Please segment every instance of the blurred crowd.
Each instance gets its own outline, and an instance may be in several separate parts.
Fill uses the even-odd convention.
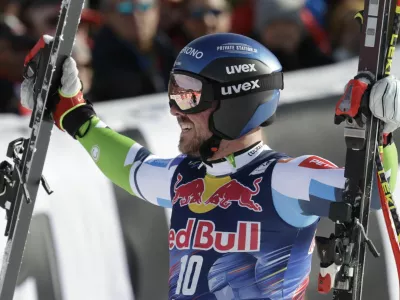
[[[284,71],[289,71],[330,64],[357,56],[359,44],[359,25],[353,19],[356,12],[363,8],[363,0],[86,0],[72,55],[77,62],[85,94],[93,103],[97,102],[157,93],[166,91],[169,73],[177,54],[189,41],[206,34],[220,32],[233,32],[250,36],[266,46],[280,59]],[[23,71],[23,65],[26,54],[43,34],[53,35],[56,28],[61,0],[0,0],[0,113],[28,114],[20,104],[19,97]]]

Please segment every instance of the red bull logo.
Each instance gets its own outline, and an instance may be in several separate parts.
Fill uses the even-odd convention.
[[[203,179],[199,178],[184,184],[178,185],[182,180],[182,175],[178,173],[176,184],[175,182],[174,190],[175,194],[172,200],[173,205],[180,201],[180,206],[185,206],[191,203],[202,204],[202,195],[205,188]]]
[[[211,204],[227,210],[234,201],[241,207],[257,212],[262,212],[262,207],[252,199],[260,192],[260,187],[259,185],[262,180],[262,176],[253,181],[253,189],[250,188],[242,184],[235,179],[229,181],[218,188],[207,199],[203,199],[203,194],[205,190],[205,186],[204,179],[200,178],[194,180],[183,184],[180,184],[182,180],[182,174],[177,174],[177,180],[174,186],[174,190],[175,194],[172,200],[172,204],[175,205],[178,201],[181,207],[191,204],[202,204],[207,205]]]
[[[186,227],[177,231],[170,229],[169,234],[169,249],[171,250],[175,248],[179,250],[195,249],[196,250],[214,250],[221,253],[234,252],[256,252],[260,251],[260,231],[261,227],[260,222],[238,222],[236,232],[224,232],[216,230],[214,222],[203,220],[199,220],[196,227],[194,226],[197,219],[191,218],[187,222]]]

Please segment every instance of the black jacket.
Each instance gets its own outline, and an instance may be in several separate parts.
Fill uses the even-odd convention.
[[[173,66],[176,54],[167,36],[159,34],[155,39],[153,51],[145,56],[139,53],[133,45],[122,40],[109,28],[105,26],[99,32],[94,41],[94,45],[92,61],[93,67],[93,79],[90,94],[93,101],[101,101],[132,97],[166,91],[170,72]]]
[[[15,88],[15,84],[12,82],[4,79],[0,79],[0,113],[9,113],[18,114],[20,113],[18,107],[19,99],[17,99]]]

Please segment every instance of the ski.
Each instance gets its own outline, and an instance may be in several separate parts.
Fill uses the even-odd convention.
[[[9,144],[6,154],[13,162],[3,161],[0,165],[0,205],[6,209],[7,223],[5,233],[7,239],[0,276],[0,300],[12,300],[16,286],[31,220],[40,183],[50,195],[51,191],[42,173],[53,127],[53,121],[51,115],[51,107],[57,100],[57,90],[59,86],[61,77],[61,68],[65,58],[71,55],[84,3],[84,0],[62,0],[59,17],[55,35],[53,39],[47,36],[42,37],[25,58],[24,77],[34,79],[34,90],[33,95],[35,102],[29,125],[31,132],[29,138],[18,138]]]
[[[390,47],[393,42],[392,32],[398,32],[398,25],[393,20],[398,22],[395,6],[395,0],[365,0],[364,10],[358,14],[362,27],[358,71],[356,76],[348,84],[344,94],[336,105],[335,124],[345,123],[344,135],[347,150],[346,155],[344,175],[346,179],[342,202],[331,203],[329,218],[335,222],[335,231],[329,238],[323,237],[316,237],[316,242],[318,254],[321,260],[318,284],[318,290],[322,293],[327,293],[333,288],[333,300],[362,300],[362,292],[366,252],[367,247],[376,258],[380,255],[367,235],[371,198],[371,193],[377,162],[379,157],[378,148],[382,134],[380,121],[372,116],[368,106],[370,86],[376,81],[389,74],[393,53]]]

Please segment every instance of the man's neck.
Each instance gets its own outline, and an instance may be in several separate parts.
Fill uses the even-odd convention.
[[[255,130],[240,138],[235,140],[222,140],[219,148],[217,152],[209,159],[210,161],[220,159],[228,156],[233,153],[240,151],[249,147],[257,142],[261,141],[262,139],[262,133],[261,129],[255,129]]]

